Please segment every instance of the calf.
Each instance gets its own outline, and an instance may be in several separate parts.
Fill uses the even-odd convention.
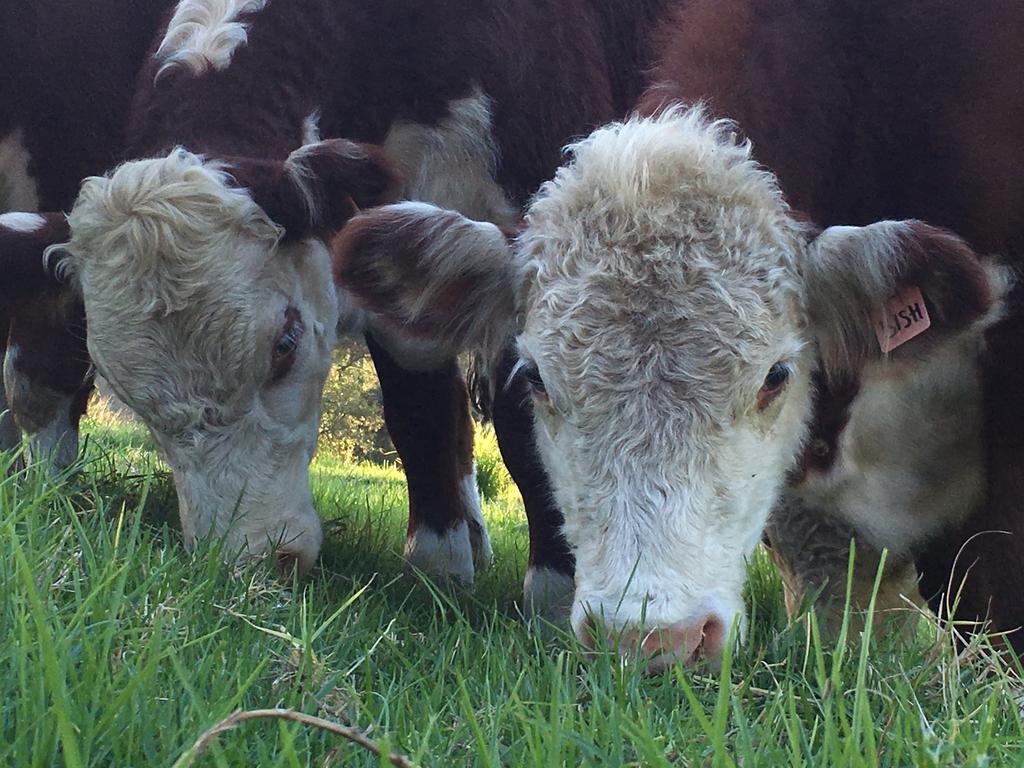
[[[6,3],[0,10],[0,50],[3,56],[0,89],[0,211],[22,211],[0,218],[0,260],[31,250],[30,261],[38,266],[44,245],[68,234],[57,219],[28,216],[28,212],[65,210],[72,205],[82,177],[110,167],[124,143],[123,131],[132,93],[132,85],[168,0],[100,0],[86,4],[50,0],[30,3]],[[51,456],[59,467],[68,464],[76,456],[78,423],[91,390],[81,302],[56,287],[43,284],[41,274],[15,291],[9,279],[0,310],[0,356],[5,357],[0,392],[0,451],[19,445],[21,430],[31,435],[30,453]]]
[[[976,417],[981,407],[981,383],[977,368],[983,332],[998,320],[1009,280],[1001,267],[981,261],[962,239],[916,221],[885,221],[861,227],[838,226],[819,232],[790,211],[772,175],[757,165],[731,122],[707,122],[700,110],[670,109],[654,119],[639,119],[600,130],[573,148],[572,160],[533,202],[515,252],[489,227],[437,209],[396,205],[356,216],[338,244],[338,273],[352,292],[400,329],[458,347],[485,343],[488,337],[514,332],[526,379],[531,382],[540,449],[566,519],[565,531],[578,563],[572,624],[587,643],[599,620],[626,649],[651,653],[654,665],[718,654],[741,609],[745,566],[807,436],[820,357],[829,381],[859,380],[862,392],[878,393],[853,420],[871,437],[853,455],[910,473],[936,468],[930,477],[946,486],[932,490],[913,474],[902,485],[878,487],[876,500],[896,522],[917,520],[913,489],[948,502],[936,512],[957,519],[979,484],[971,477],[981,460]],[[912,290],[925,295],[931,324],[925,333],[884,355],[875,334],[875,315],[891,297]],[[864,450],[884,439],[909,433],[918,451],[878,457]],[[957,420],[951,435],[938,428],[937,417]],[[953,454],[962,462],[956,473],[947,462]]]
[[[556,168],[564,142],[622,113],[640,92],[645,33],[667,2],[660,0],[530,2],[526,1],[408,2],[184,0],[178,4],[140,78],[129,130],[131,162],[86,182],[70,216],[72,236],[57,250],[85,301],[91,357],[117,394],[149,425],[174,472],[186,538],[223,533],[230,551],[262,552],[277,544],[286,560],[309,566],[320,545],[320,527],[308,492],[307,467],[315,440],[319,397],[336,326],[366,333],[382,384],[386,421],[406,470],[411,497],[407,558],[424,569],[473,579],[473,556],[486,561],[489,550],[473,479],[467,392],[449,348],[397,333],[355,305],[344,286],[332,287],[327,243],[354,211],[398,195],[427,200],[514,229],[525,197]],[[497,390],[493,413],[504,456],[525,497],[532,540],[526,604],[556,604],[572,590],[572,559],[557,531],[560,519],[533,448],[523,383]],[[319,134],[348,139],[316,143]]]
[[[384,209],[357,217],[339,251],[339,272],[365,303],[405,329],[459,345],[485,342],[474,330],[489,323],[491,336],[515,334],[526,378],[533,382],[542,453],[566,515],[566,534],[578,559],[573,624],[586,637],[594,613],[662,661],[720,652],[727,627],[741,611],[742,565],[780,494],[801,514],[828,514],[857,531],[867,549],[889,548],[896,563],[915,562],[927,597],[960,591],[959,618],[989,617],[1000,631],[1021,625],[1019,560],[1024,474],[1024,412],[1017,403],[1024,379],[1019,291],[1004,269],[975,255],[996,252],[1017,264],[1024,241],[1024,181],[1016,171],[1024,151],[1019,136],[1024,114],[1019,37],[1024,28],[1024,10],[992,1],[963,6],[941,3],[788,2],[695,0],[682,6],[665,27],[659,65],[639,109],[650,117],[599,131],[575,148],[572,162],[540,193],[515,256],[492,234],[485,250],[465,237],[481,227],[439,211]],[[928,330],[896,348],[874,328],[897,297],[896,321],[930,318]],[[451,301],[449,287],[420,271],[445,255],[461,280],[480,291],[472,305]],[[739,129],[671,106],[703,99],[716,114],[738,118]],[[774,170],[798,216],[737,134],[751,136],[758,160]],[[887,217],[917,217],[956,229],[968,240],[914,221],[869,223]],[[821,232],[803,223],[808,219],[834,226]]]
[[[934,1],[912,5],[828,0],[806,3],[753,0],[694,1],[679,9],[667,25],[666,45],[639,110],[651,115],[670,102],[704,99],[715,113],[735,118],[753,141],[757,159],[777,173],[789,203],[821,224],[859,224],[886,217],[923,219],[959,232],[977,252],[1002,254],[1017,268],[1024,253],[1024,180],[1017,170],[1024,156],[1024,94],[1018,86],[1024,65],[1019,39],[1024,30],[1024,7],[992,0],[962,6]],[[1004,564],[1020,560],[1024,522],[1024,411],[1018,403],[1024,383],[1022,288],[1017,286],[1006,300],[1005,319],[985,333],[981,357],[952,354],[930,376],[922,370],[911,379],[856,377],[819,388],[814,427],[783,503],[843,521],[854,529],[864,549],[887,547],[893,559],[916,563],[922,591],[937,612],[964,621],[990,619],[993,629],[1010,632],[1024,624],[1024,574]],[[1019,650],[1024,642],[1018,632],[1010,638]]]

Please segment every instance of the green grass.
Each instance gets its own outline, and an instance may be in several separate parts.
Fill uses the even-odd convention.
[[[947,639],[925,624],[911,648],[897,646],[892,639],[822,646],[809,619],[787,623],[779,583],[765,557],[753,562],[748,588],[753,621],[747,643],[715,675],[674,669],[651,678],[607,655],[588,659],[562,629],[524,624],[517,609],[528,536],[517,506],[506,499],[486,508],[498,559],[472,593],[438,588],[401,568],[405,499],[401,476],[394,470],[348,466],[322,456],[313,467],[317,502],[328,523],[322,566],[304,583],[282,583],[261,567],[228,568],[207,550],[188,557],[180,545],[172,484],[141,429],[93,427],[79,474],[60,483],[33,469],[0,481],[0,766],[172,766],[204,731],[237,709],[286,707],[357,727],[384,746],[428,766],[964,766],[1024,766],[1019,686],[980,644],[958,659]],[[380,759],[339,737],[298,723],[256,720],[222,734],[194,764],[205,766],[381,766]]]

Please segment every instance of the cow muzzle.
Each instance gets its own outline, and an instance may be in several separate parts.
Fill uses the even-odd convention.
[[[729,633],[729,623],[720,615],[709,613],[697,621],[676,623],[658,627],[646,628],[635,626],[618,627],[610,626],[593,616],[588,616],[576,631],[580,641],[588,650],[598,651],[604,648],[617,651],[623,658],[636,658],[645,665],[645,672],[655,674],[678,663],[688,667],[704,662],[716,668],[721,660]]]

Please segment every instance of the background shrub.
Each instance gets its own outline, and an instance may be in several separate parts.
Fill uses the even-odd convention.
[[[477,473],[477,482],[481,497],[485,500],[492,502],[497,500],[514,498],[517,490],[503,462],[494,430],[490,424],[475,423],[474,448]]]
[[[320,448],[344,460],[379,464],[399,461],[384,424],[379,386],[373,363],[362,341],[346,338],[340,340],[334,354],[334,362],[324,389],[320,427]]]

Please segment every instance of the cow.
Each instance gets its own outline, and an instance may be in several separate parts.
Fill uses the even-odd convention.
[[[118,396],[149,426],[174,475],[186,542],[208,535],[224,536],[226,553],[276,551],[281,564],[308,569],[320,548],[321,530],[307,483],[320,397],[336,327],[365,335],[381,381],[386,422],[406,472],[411,504],[405,556],[416,567],[468,581],[491,554],[473,477],[469,396],[453,355],[443,346],[393,333],[332,282],[328,244],[355,211],[403,197],[444,205],[512,231],[518,226],[524,199],[557,168],[564,143],[623,113],[640,93],[648,36],[668,0],[530,2],[499,0],[427,3],[228,0],[182,0],[175,8],[141,74],[128,123],[128,162],[85,182],[69,216],[71,236],[47,251],[85,301],[90,358]],[[530,563],[524,585],[526,610],[555,610],[572,592],[572,558],[559,533],[560,518],[535,451],[524,380],[494,388],[493,417],[505,461],[523,494],[531,531]],[[512,366],[509,359],[492,379],[503,383]]]
[[[66,210],[73,204],[82,177],[103,171],[114,163],[124,143],[124,131],[135,78],[169,0],[102,0],[85,4],[48,0],[30,3],[5,3],[0,9],[0,105],[0,213],[11,212],[0,217],[0,259],[11,264],[19,254],[28,253],[33,264],[40,264],[42,247],[69,236],[62,217],[37,212]],[[22,431],[30,435],[29,450],[32,455],[51,457],[58,468],[68,465],[77,455],[79,422],[92,389],[81,301],[36,276],[15,288],[13,280],[0,289],[0,357],[4,358],[0,395],[0,451],[20,445]]]
[[[924,595],[947,612],[959,592],[956,619],[989,619],[996,630],[1012,630],[1023,622],[1019,568],[1024,474],[1020,284],[1012,278],[1024,241],[1024,180],[1018,172],[1024,111],[1020,38],[1024,9],[993,1],[971,4],[695,0],[682,6],[663,29],[661,49],[637,118],[601,129],[573,147],[571,158],[529,208],[526,230],[513,247],[485,225],[449,211],[394,205],[355,216],[337,245],[336,272],[351,293],[400,332],[457,348],[493,347],[495,338],[515,337],[523,377],[532,385],[538,440],[577,563],[572,624],[585,643],[609,638],[626,652],[650,655],[652,667],[720,656],[734,621],[743,624],[743,566],[777,501],[843,521],[872,549],[888,548],[896,565],[915,563]]]

